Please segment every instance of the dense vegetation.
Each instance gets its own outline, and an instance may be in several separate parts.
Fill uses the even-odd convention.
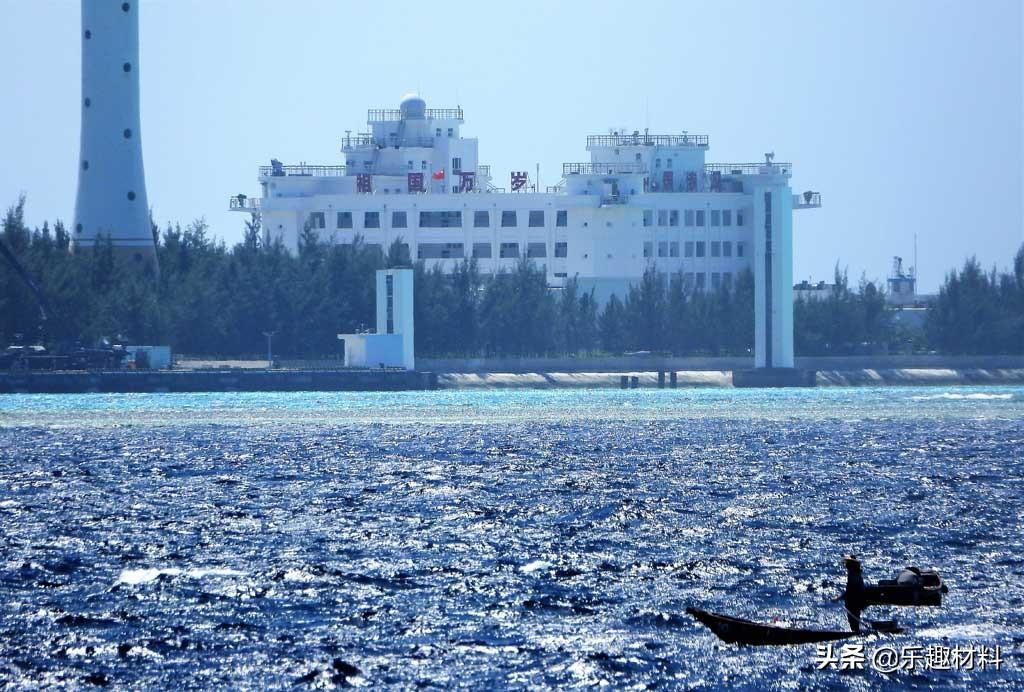
[[[374,245],[326,245],[307,232],[294,256],[278,245],[263,247],[257,223],[248,222],[244,240],[231,248],[211,237],[203,221],[154,231],[160,269],[157,275],[121,265],[108,245],[72,256],[66,229],[59,223],[30,231],[24,224],[22,199],[3,218],[2,239],[40,284],[48,298],[50,318],[44,323],[32,294],[7,263],[0,263],[0,343],[42,339],[51,344],[118,338],[135,343],[171,344],[176,352],[220,356],[245,356],[263,353],[265,331],[274,331],[274,353],[297,357],[338,356],[337,334],[371,326],[375,320],[373,272],[380,267],[408,265],[396,242],[384,255]],[[482,275],[473,261],[463,262],[451,275],[415,264],[417,353],[422,356],[532,355],[646,350],[681,355],[741,355],[749,353],[753,342],[753,275],[741,274],[731,288],[708,292],[688,291],[679,276],[650,272],[624,296],[615,296],[602,308],[572,280],[562,291],[547,290],[544,272],[525,259],[515,269],[492,276]],[[795,303],[797,354],[823,355],[931,348],[957,353],[1024,353],[1024,247],[1009,274],[983,273],[973,259],[949,276],[929,317],[927,333],[911,337],[894,324],[880,288],[863,279],[855,290],[837,268],[835,286],[827,299]]]

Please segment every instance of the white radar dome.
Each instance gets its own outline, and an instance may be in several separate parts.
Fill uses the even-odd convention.
[[[409,94],[403,98],[400,104],[400,112],[403,120],[421,120],[425,118],[426,104],[424,100],[415,94]]]

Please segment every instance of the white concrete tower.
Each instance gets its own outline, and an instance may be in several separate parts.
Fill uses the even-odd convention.
[[[772,172],[766,167],[753,185],[754,246],[753,267],[755,285],[755,366],[759,368],[794,368],[792,268],[792,220],[793,196],[786,175]]]
[[[139,0],[82,0],[82,97],[79,178],[72,238],[75,251],[88,249],[109,238],[118,255],[139,263],[154,262],[155,256],[145,184],[141,143],[139,67]]]

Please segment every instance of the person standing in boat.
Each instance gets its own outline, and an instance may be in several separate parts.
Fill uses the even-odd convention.
[[[865,597],[865,586],[860,562],[855,555],[845,555],[843,561],[847,571],[847,582],[846,589],[839,599],[843,600],[851,630],[855,633],[859,633],[861,624],[861,613],[866,606]]]

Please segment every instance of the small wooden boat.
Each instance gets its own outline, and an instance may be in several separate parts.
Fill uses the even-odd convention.
[[[854,632],[846,630],[826,630],[784,627],[759,623],[747,620],[709,612],[698,608],[688,607],[686,611],[710,630],[723,641],[756,646],[763,645],[791,645],[839,640],[856,636]]]

